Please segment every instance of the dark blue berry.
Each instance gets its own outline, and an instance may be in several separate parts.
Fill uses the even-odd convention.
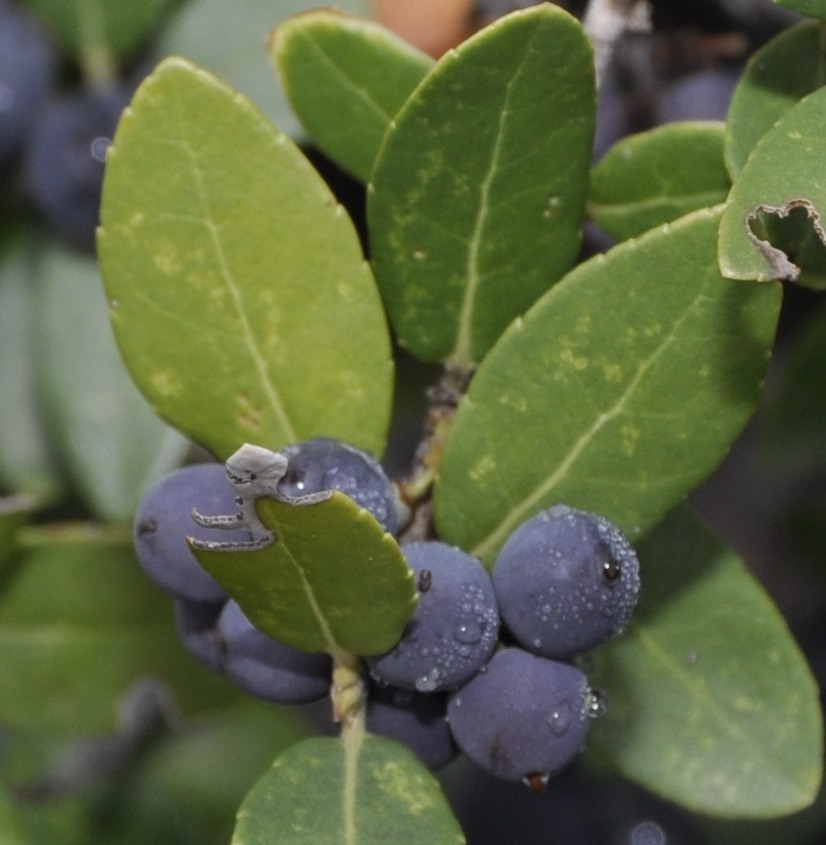
[[[278,486],[285,495],[296,497],[328,490],[339,490],[371,513],[387,532],[395,535],[399,529],[394,488],[378,461],[365,452],[353,446],[331,438],[316,438],[289,446],[282,450],[289,463],[286,475]]]
[[[424,541],[403,546],[403,551],[420,589],[420,601],[398,644],[387,653],[367,660],[371,673],[379,681],[403,688],[425,692],[455,689],[475,674],[491,656],[496,645],[499,626],[499,616],[490,577],[480,562],[459,549],[443,543]]]
[[[513,781],[523,780],[540,792],[549,776],[566,766],[582,750],[589,728],[589,685],[583,672],[572,665],[539,657],[517,648],[506,648],[496,653],[485,669],[450,697],[448,708],[449,726],[458,746],[471,760],[494,776]]]
[[[320,700],[329,693],[332,669],[332,659],[326,654],[304,652],[285,645],[261,633],[247,618],[236,602],[229,600],[218,621],[217,631],[223,642],[224,654],[223,669],[228,678],[245,692],[268,701],[281,704],[302,704]]]
[[[528,650],[547,657],[567,658],[592,648],[624,630],[636,604],[639,591],[639,566],[634,550],[616,526],[600,516],[558,504],[528,520],[513,532],[502,548],[493,569],[493,583],[503,622],[518,642]]]
[[[135,517],[133,530],[134,546],[139,563],[148,576],[163,589],[179,598],[197,602],[217,603],[226,600],[226,594],[217,582],[200,566],[190,550],[186,540],[188,535],[205,540],[214,540],[214,530],[197,525],[192,518],[193,507],[202,514],[227,514],[237,511],[236,493],[227,480],[224,466],[215,462],[185,467],[167,475],[156,483],[142,500]],[[244,541],[252,539],[249,531],[240,529],[222,532],[222,539]]]

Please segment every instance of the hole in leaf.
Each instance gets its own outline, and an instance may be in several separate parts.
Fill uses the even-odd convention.
[[[747,216],[747,230],[750,238],[769,264],[775,278],[797,282],[808,287],[826,288],[826,235],[818,212],[812,203],[804,199],[795,199],[778,206],[763,204],[756,206]]]

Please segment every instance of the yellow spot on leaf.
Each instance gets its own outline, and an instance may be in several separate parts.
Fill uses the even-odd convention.
[[[236,394],[236,420],[239,427],[256,432],[260,431],[263,425],[263,420],[264,414],[262,408],[251,400],[249,396],[243,393]]]
[[[496,462],[493,456],[488,454],[482,457],[469,471],[469,476],[475,481],[476,481],[492,472],[496,469]]]
[[[180,263],[175,249],[171,244],[167,244],[158,252],[153,257],[153,262],[158,269],[166,275],[174,275],[180,271]]]
[[[181,391],[181,383],[167,370],[155,372],[151,378],[151,383],[159,395],[166,397],[173,397],[179,395]]]
[[[580,356],[576,356],[572,349],[566,347],[560,354],[561,360],[567,365],[576,371],[582,371],[586,369],[589,363],[587,358]]]
[[[413,816],[421,816],[434,809],[434,801],[425,788],[425,783],[421,777],[408,771],[405,767],[395,762],[386,762],[377,773],[377,781],[383,793],[405,807],[408,813]]]
[[[633,456],[636,450],[637,444],[641,433],[639,428],[635,425],[631,423],[625,423],[620,427],[621,448],[624,453],[629,456]]]

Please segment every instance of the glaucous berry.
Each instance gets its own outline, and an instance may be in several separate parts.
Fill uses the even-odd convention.
[[[320,700],[329,693],[332,671],[332,662],[329,655],[298,650],[266,636],[252,624],[235,601],[229,599],[218,620],[217,631],[223,643],[224,655],[223,669],[226,676],[245,692],[268,701],[281,704],[302,704]]]
[[[632,547],[617,527],[602,516],[557,504],[526,521],[513,532],[503,546],[493,568],[492,579],[503,622],[519,644],[538,655],[564,659],[597,646],[625,629],[637,601],[640,585],[638,560]]]
[[[366,714],[366,727],[369,732],[391,738],[407,745],[425,765],[432,769],[440,768],[455,758],[458,752],[446,719],[447,693],[423,693],[386,686],[377,686],[370,690]]]
[[[328,490],[339,490],[371,513],[387,532],[395,535],[398,530],[397,506],[394,488],[378,461],[362,450],[332,438],[319,437],[288,446],[281,451],[288,460],[287,471],[278,488],[286,495],[296,497]]]
[[[224,466],[217,463],[204,463],[184,467],[164,476],[145,495],[136,513],[133,529],[133,542],[137,558],[143,570],[158,586],[179,598],[195,602],[216,603],[227,600],[226,592],[198,563],[187,544],[187,535],[210,541],[214,536],[214,530],[197,525],[192,518],[193,507],[201,513],[230,513],[237,510],[235,492],[228,482]],[[222,540],[250,541],[250,531],[239,529],[222,532]]]
[[[448,705],[448,723],[459,748],[475,763],[494,776],[511,781],[525,781],[540,792],[549,776],[566,766],[581,751],[588,733],[590,689],[586,677],[580,669],[572,665],[540,657],[518,648],[505,648],[495,654],[485,669],[450,697]]]
[[[498,637],[499,615],[490,576],[479,561],[457,548],[441,542],[422,541],[405,545],[402,549],[415,577],[420,596],[419,603],[396,646],[384,654],[366,659],[375,680],[403,688],[425,692],[455,689],[475,674],[493,654]]]

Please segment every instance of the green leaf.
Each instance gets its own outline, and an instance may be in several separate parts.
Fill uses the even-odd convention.
[[[640,604],[625,636],[594,652],[596,667],[590,677],[593,684],[608,693],[608,714],[593,726],[588,744],[626,775],[660,795],[698,812],[729,817],[771,818],[807,807],[818,791],[822,771],[823,745],[819,694],[810,670],[777,609],[740,561],[687,509],[679,509],[667,518],[639,547],[643,584]]]
[[[233,699],[233,688],[197,665],[178,642],[170,602],[145,578],[133,556],[130,539],[116,532],[80,525],[27,530],[23,538],[24,555],[0,596],[0,722],[10,729],[75,734],[105,734],[116,728],[119,700],[135,681],[149,676],[169,685],[177,695],[177,703],[186,712],[200,712]]]
[[[274,707],[269,703],[246,697],[236,706],[199,720],[182,731],[175,731],[154,744],[131,771],[128,788],[118,795],[118,809],[126,817],[133,832],[138,827],[175,830],[178,835],[170,841],[177,843],[226,843],[230,841],[237,809],[247,792],[270,766],[274,757],[295,742],[310,735],[312,724],[301,708]],[[155,842],[148,836],[144,839],[132,838],[130,842]]]
[[[9,490],[30,492],[44,502],[54,501],[60,493],[62,480],[55,466],[46,425],[42,414],[40,390],[34,362],[38,347],[34,329],[35,305],[34,301],[33,238],[23,232],[13,232],[0,241],[0,360],[4,363],[0,369],[0,394],[3,398],[3,412],[0,421],[0,483]]]
[[[274,128],[247,100],[184,59],[168,59],[143,83],[121,123],[109,154],[104,188],[99,253],[118,343],[134,380],[161,416],[224,459],[247,441],[274,447],[320,435],[334,436],[377,454],[383,450],[391,402],[393,369],[388,332],[380,299],[353,225],[322,180],[290,140]]]
[[[144,493],[154,482],[180,464],[189,445],[187,440],[158,420],[130,379],[114,341],[96,260],[50,243],[41,247],[36,269],[36,321],[38,362],[44,399],[64,460],[92,512],[101,520],[130,521]]]
[[[806,15],[823,19],[826,19],[826,0],[773,0],[777,5],[794,10]]]
[[[239,810],[233,845],[305,845],[388,845],[461,845],[465,841],[435,778],[405,746],[380,737],[369,735],[347,745],[331,737],[318,737],[302,741],[284,752],[248,795]],[[324,812],[319,811],[319,795],[324,796]]]
[[[144,0],[137,2],[130,0],[25,0],[26,4],[43,17],[49,24],[53,34],[67,50],[77,57],[91,50],[104,49],[118,56],[128,56],[140,46],[158,20],[165,7],[169,5],[169,0]]]
[[[734,91],[728,112],[725,151],[726,163],[732,178],[736,178],[742,170],[749,156],[762,136],[771,129],[775,122],[803,97],[826,83],[826,25],[810,21],[785,30],[752,55]]]
[[[499,20],[443,56],[399,112],[390,127],[377,159],[368,196],[368,221],[375,272],[400,343],[417,357],[464,368],[481,359],[511,320],[526,309],[566,271],[577,254],[588,183],[595,112],[593,53],[583,29],[575,19],[552,4],[542,4]]]
[[[589,214],[604,231],[620,240],[627,239],[700,208],[717,205],[725,200],[730,185],[723,158],[724,123],[698,122],[670,123],[623,139],[612,147],[593,170],[588,208]]]
[[[826,154],[826,134],[822,132],[826,116],[826,89],[820,89],[805,97],[786,112],[759,142],[732,188],[720,228],[719,264],[723,275],[729,278],[759,280],[786,279],[820,289],[826,288],[826,235],[820,216],[826,208],[826,174],[821,166]]]
[[[23,826],[19,816],[19,810],[9,797],[5,788],[0,787],[0,840],[6,845],[25,845],[31,841],[24,833]]]
[[[397,543],[368,512],[337,490],[330,499],[312,505],[296,506],[263,496],[256,501],[258,515],[277,540],[261,550],[223,551],[192,549],[199,562],[240,605],[249,619],[265,634],[305,651],[367,655],[381,653],[395,645],[417,604],[413,576]]]
[[[784,363],[769,402],[765,406],[760,433],[764,456],[768,457],[773,467],[805,474],[813,473],[826,466],[826,392],[823,388],[826,383],[826,311],[820,310],[803,323],[789,340],[784,353]],[[812,491],[807,490],[804,495],[809,500]]]
[[[561,502],[604,514],[636,539],[713,470],[754,411],[771,347],[780,303],[780,286],[751,286],[722,280],[715,264],[719,208],[699,211],[622,244],[576,268],[506,332],[479,369],[457,411],[447,442],[435,493],[436,520],[441,537],[488,561],[518,525],[544,507]]]
[[[367,181],[387,129],[396,113],[433,64],[433,60],[384,28],[372,22],[348,17],[329,9],[321,9],[290,18],[275,29],[270,44],[271,57],[279,72],[291,106],[318,147],[343,168],[362,181]]]
[[[273,83],[273,74],[268,63],[265,38],[275,25],[290,16],[319,6],[316,0],[244,0],[243,14],[239,14],[237,6],[224,0],[185,0],[158,35],[157,54],[163,56],[184,56],[211,72],[253,101],[283,132],[297,139],[304,133],[289,107],[283,90]],[[367,14],[366,0],[342,0],[335,5],[356,14]]]

